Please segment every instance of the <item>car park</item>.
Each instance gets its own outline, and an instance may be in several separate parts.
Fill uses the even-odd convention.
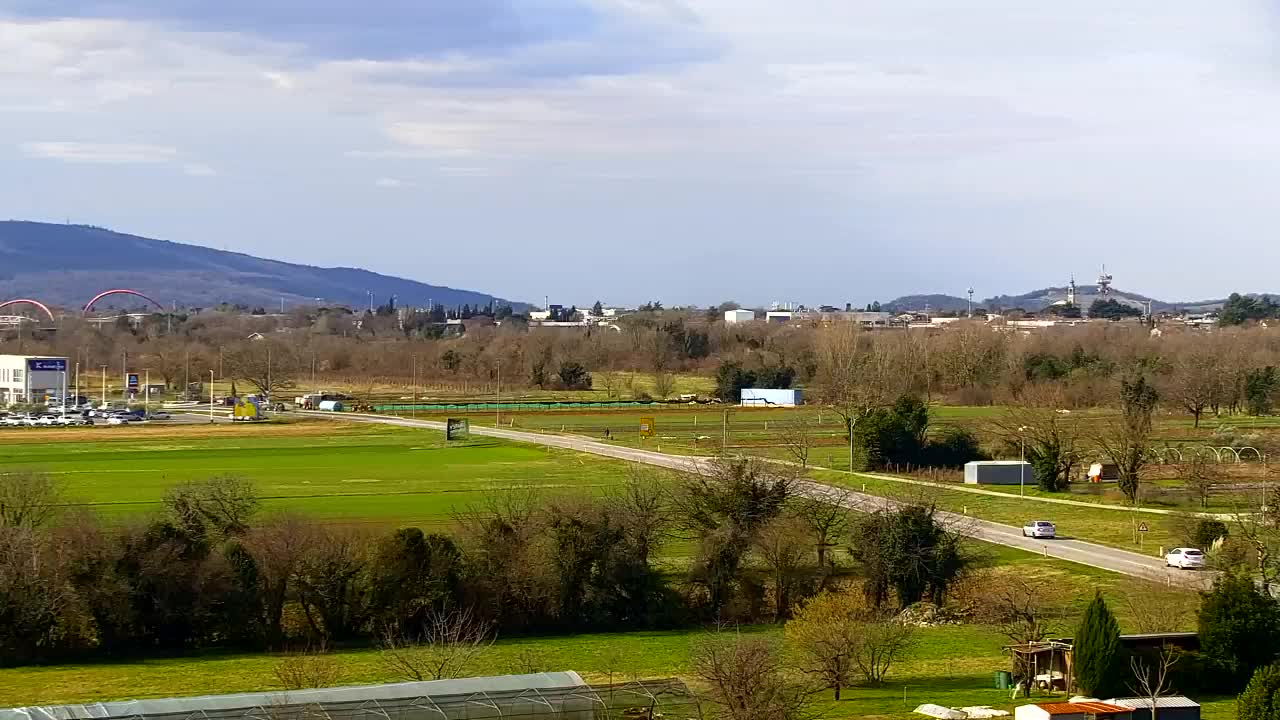
[[[1201,569],[1205,567],[1205,558],[1204,554],[1201,550],[1194,548],[1175,548],[1166,555],[1166,566],[1181,569]]]
[[[1022,530],[1023,536],[1026,537],[1048,539],[1052,539],[1056,537],[1056,528],[1054,524],[1048,521],[1038,520],[1033,520],[1025,523]]]

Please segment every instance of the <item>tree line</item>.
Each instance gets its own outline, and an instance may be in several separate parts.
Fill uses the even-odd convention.
[[[408,527],[380,533],[325,523],[294,514],[263,514],[250,481],[230,476],[175,487],[153,515],[120,525],[107,525],[89,513],[65,513],[57,484],[38,472],[0,477],[0,664],[19,664],[85,656],[121,657],[232,648],[245,650],[373,644],[408,658],[421,646],[460,645],[496,636],[787,620],[814,595],[854,583],[870,619],[924,599],[939,602],[968,565],[958,537],[925,505],[855,516],[841,497],[808,498],[787,469],[751,460],[725,459],[711,462],[703,473],[666,478],[635,471],[625,484],[602,497],[541,498],[516,492],[496,495],[483,505],[458,512],[449,530]],[[663,547],[676,540],[696,548],[686,569],[676,571],[659,562]]]

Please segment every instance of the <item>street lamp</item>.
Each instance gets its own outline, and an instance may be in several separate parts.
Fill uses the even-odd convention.
[[[1025,491],[1025,470],[1026,466],[1025,453],[1025,437],[1024,432],[1028,429],[1025,425],[1018,428],[1020,444],[1020,455],[1021,459],[1020,466],[1020,497],[1024,497]]]

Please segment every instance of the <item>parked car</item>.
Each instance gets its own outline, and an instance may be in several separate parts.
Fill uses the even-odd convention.
[[[1204,554],[1201,550],[1194,548],[1175,548],[1166,555],[1166,566],[1182,569],[1202,569],[1205,565],[1205,558]]]
[[[107,425],[127,425],[130,421],[126,417],[117,415],[118,416],[112,416],[107,419]]]
[[[1056,538],[1056,528],[1054,524],[1048,521],[1035,520],[1026,522],[1023,527],[1023,533],[1024,537],[1051,539]]]
[[[162,411],[151,412],[147,417],[147,419],[152,420],[170,420],[171,416],[169,413]]]

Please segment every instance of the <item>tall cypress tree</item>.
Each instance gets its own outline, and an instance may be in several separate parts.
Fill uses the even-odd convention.
[[[1098,696],[1106,695],[1109,689],[1120,686],[1117,674],[1119,670],[1120,634],[1118,623],[1098,591],[1084,615],[1073,639],[1073,660],[1076,687],[1089,695]]]

